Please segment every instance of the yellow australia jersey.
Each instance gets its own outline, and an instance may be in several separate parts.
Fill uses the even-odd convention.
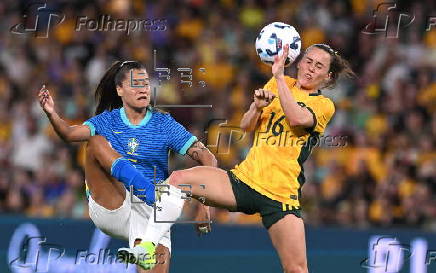
[[[300,189],[305,180],[302,165],[312,151],[313,147],[319,145],[320,136],[324,131],[335,110],[334,104],[330,99],[323,96],[319,92],[310,94],[295,87],[296,80],[286,76],[285,81],[295,99],[301,107],[305,107],[313,114],[314,124],[312,128],[305,128],[301,126],[290,126],[281,107],[276,80],[272,78],[263,88],[270,91],[277,96],[270,105],[264,108],[260,118],[260,125],[256,128],[253,144],[245,160],[231,170],[237,177],[259,193],[279,202],[295,207],[299,207]]]

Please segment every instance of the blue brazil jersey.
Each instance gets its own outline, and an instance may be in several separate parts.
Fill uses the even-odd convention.
[[[197,139],[179,123],[173,119],[169,113],[164,113],[149,107],[143,120],[137,125],[131,124],[126,115],[124,108],[107,111],[95,116],[84,122],[90,129],[92,135],[100,135],[105,137],[110,143],[113,149],[120,153],[124,158],[129,159],[136,168],[141,171],[144,176],[157,183],[162,180],[165,180],[168,176],[168,154],[170,149],[182,155],[186,154],[187,150]]]

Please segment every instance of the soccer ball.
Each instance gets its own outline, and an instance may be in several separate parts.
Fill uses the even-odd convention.
[[[293,26],[280,22],[273,22],[264,27],[260,32],[256,39],[255,45],[257,53],[260,57],[261,61],[269,65],[272,65],[274,61],[274,56],[278,54],[282,54],[283,47],[288,43],[290,47],[288,56],[285,63],[286,66],[294,62],[300,53],[301,47],[301,40],[299,34]]]

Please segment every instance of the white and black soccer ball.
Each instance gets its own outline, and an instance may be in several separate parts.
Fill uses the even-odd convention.
[[[278,54],[282,54],[282,50],[286,44],[290,44],[289,53],[285,63],[286,66],[294,62],[299,55],[301,50],[301,42],[300,35],[293,26],[280,22],[273,22],[262,28],[262,29],[256,39],[255,45],[257,53],[260,57],[261,61],[269,65],[272,65],[274,61],[274,56]]]

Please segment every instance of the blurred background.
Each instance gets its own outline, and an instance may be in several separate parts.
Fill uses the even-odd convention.
[[[156,92],[154,104],[171,106],[161,107],[203,141],[217,157],[221,168],[229,169],[243,159],[252,143],[252,135],[242,136],[237,127],[243,114],[251,103],[253,90],[263,86],[271,76],[270,68],[260,62],[254,47],[255,37],[263,26],[276,20],[295,26],[302,39],[303,49],[314,43],[327,43],[348,60],[359,78],[351,80],[340,80],[334,89],[322,91],[335,102],[336,112],[324,135],[343,138],[342,146],[320,145],[305,164],[306,183],[303,188],[303,207],[308,239],[309,261],[313,272],[326,272],[316,260],[323,252],[311,252],[311,241],[325,240],[321,233],[335,229],[337,238],[346,230],[349,238],[354,238],[363,244],[355,243],[356,253],[353,272],[377,272],[358,265],[368,254],[368,235],[375,230],[397,237],[396,229],[408,230],[417,236],[430,238],[436,236],[436,30],[434,1],[391,1],[387,4],[376,0],[262,1],[200,0],[168,1],[111,0],[107,1],[47,1],[47,7],[38,11],[38,2],[3,0],[0,4],[0,146],[0,224],[7,232],[2,239],[1,251],[4,255],[15,227],[26,222],[44,224],[48,232],[56,232],[68,223],[82,223],[90,235],[87,202],[84,194],[83,145],[65,143],[57,137],[36,100],[37,91],[45,84],[54,97],[57,112],[71,124],[80,124],[92,116],[95,109],[94,90],[105,70],[116,60],[138,60],[146,64]],[[254,236],[265,236],[258,216],[251,216],[214,209],[213,216],[218,238],[232,236],[232,229],[222,225],[236,225]],[[130,32],[97,30],[78,26],[78,17],[98,20],[103,15],[124,19],[147,19],[151,21],[149,28]],[[269,242],[265,240],[258,246],[268,254],[274,270],[263,269],[272,272],[280,272],[280,267]],[[171,170],[195,166],[191,160],[171,155]],[[18,24],[26,28],[21,34],[10,30]],[[212,107],[173,107],[178,104],[189,105],[212,105]],[[174,272],[182,259],[175,253]],[[40,24],[36,31],[31,30],[37,17]],[[296,68],[290,67],[286,73],[293,76]],[[180,251],[193,257],[199,253]],[[407,268],[406,272],[427,272]],[[256,254],[243,256],[250,261]],[[184,215],[188,218],[191,212],[188,208]],[[436,249],[435,241],[427,247]],[[230,269],[224,272],[247,272]],[[260,272],[255,266],[250,272]],[[393,3],[397,6],[388,12]],[[177,247],[177,234],[174,238]]]

